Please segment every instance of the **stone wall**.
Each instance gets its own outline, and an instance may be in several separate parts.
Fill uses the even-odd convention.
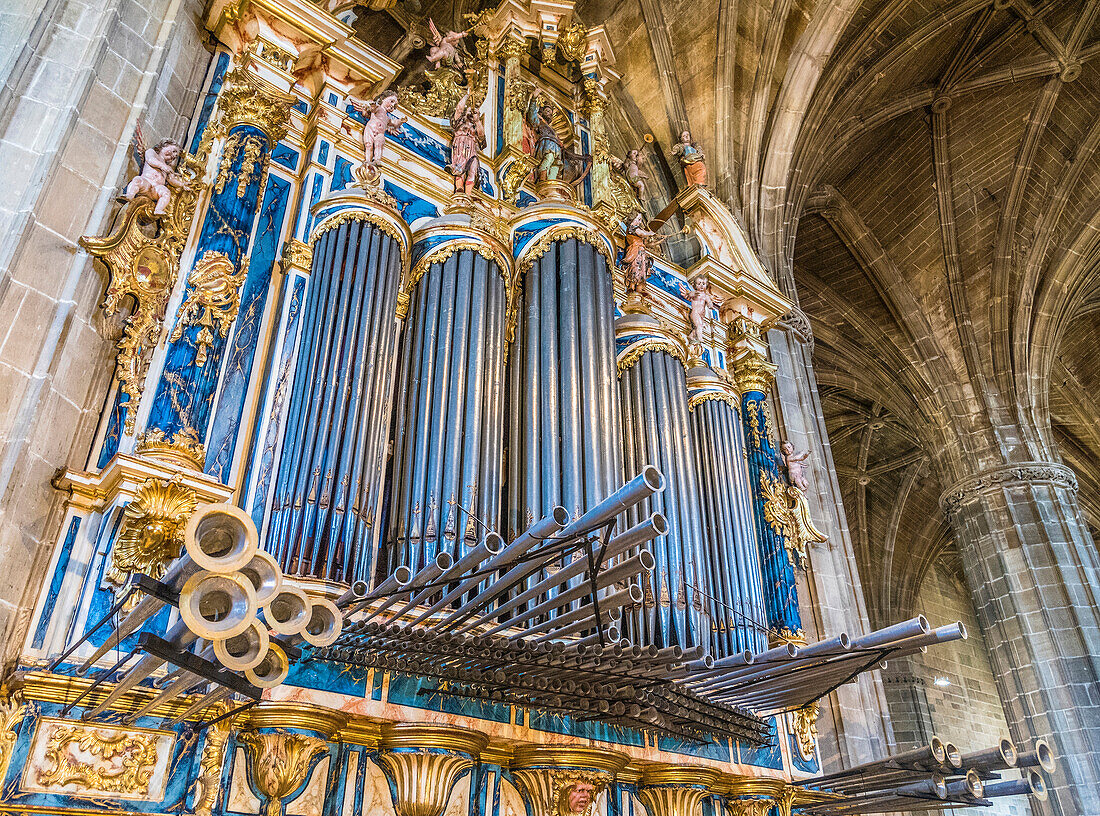
[[[0,395],[0,558],[0,636],[10,651],[18,646],[27,607],[32,604],[59,522],[60,496],[49,484],[59,466],[83,467],[111,376],[114,346],[97,331],[98,308],[106,279],[76,243],[81,234],[105,232],[117,207],[113,199],[132,171],[129,142],[138,123],[150,141],[167,134],[182,139],[209,61],[199,24],[200,0],[61,0],[48,4],[37,19],[13,13],[3,24],[24,41],[5,44],[0,63],[9,73],[0,104],[0,166],[4,166],[4,184],[0,186]]]

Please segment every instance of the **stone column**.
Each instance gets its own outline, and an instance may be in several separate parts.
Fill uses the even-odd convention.
[[[813,340],[806,317],[796,309],[781,321],[782,328],[768,332],[769,353],[776,370],[773,387],[773,402],[786,438],[799,450],[811,450],[811,478],[807,496],[813,518],[828,538],[828,545],[812,546],[803,585],[808,611],[804,624],[815,640],[845,632],[853,637],[871,630],[839,485],[835,471],[812,363]],[[887,708],[878,672],[865,673],[827,697],[818,722],[818,740],[822,766],[827,771],[879,758],[889,753],[885,713]]]
[[[1077,482],[1071,470],[1056,463],[1026,462],[988,470],[959,480],[941,495],[941,505],[953,525],[978,617],[989,648],[1001,698],[1013,739],[1026,751],[1033,737],[1046,738],[1056,750],[1059,766],[1053,775],[1049,802],[1032,802],[1033,812],[1060,816],[1100,813],[1100,571],[1094,546],[1077,502]]]
[[[245,254],[267,176],[271,149],[285,133],[291,98],[240,68],[228,77],[219,102],[225,139],[212,192],[204,217],[182,301],[173,325],[163,369],[147,423],[148,433],[167,439],[181,437],[201,444],[205,439],[225,345],[239,308],[241,288],[248,271]]]

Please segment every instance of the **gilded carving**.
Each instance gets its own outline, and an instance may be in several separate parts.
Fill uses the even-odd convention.
[[[584,57],[587,44],[587,29],[580,21],[575,20],[560,33],[557,44],[559,51],[567,62],[580,62]]]
[[[490,262],[497,264],[498,270],[506,279],[507,296],[510,303],[512,296],[512,288],[515,284],[515,279],[509,279],[506,267],[500,263],[500,259],[493,248],[484,243],[470,239],[451,241],[424,256],[413,268],[407,280],[403,282],[399,293],[396,317],[403,320],[407,317],[411,294],[416,285],[433,263],[443,263],[454,254],[463,250],[469,250],[477,253]]]
[[[686,366],[686,353],[682,346],[669,340],[657,338],[651,338],[639,342],[620,355],[617,361],[618,371],[620,375],[640,359],[646,353],[652,351],[664,351],[675,357]]]
[[[195,325],[201,327],[196,339],[196,353],[195,362],[200,368],[206,364],[209,350],[213,345],[215,332],[224,340],[237,315],[240,299],[240,289],[247,275],[248,267],[247,259],[242,259],[240,270],[236,270],[232,261],[223,252],[206,251],[196,263],[188,277],[189,291],[181,307],[175,328],[170,338],[171,342],[179,341],[186,326]]]
[[[312,260],[312,248],[310,245],[295,239],[290,239],[285,244],[283,250],[283,262],[285,267],[294,267],[306,271],[311,270]]]
[[[275,733],[258,733],[250,731],[239,735],[238,739],[246,748],[250,762],[250,778],[266,801],[265,816],[280,816],[283,799],[302,785],[314,761],[327,747],[327,743],[320,737],[280,731]]]
[[[15,696],[6,696],[0,706],[0,779],[5,779],[18,736],[17,730],[27,713],[27,705]]]
[[[138,439],[136,453],[187,469],[202,470],[205,460],[205,448],[198,436],[198,432],[192,428],[185,428],[168,437],[161,429],[153,428],[148,430]]]
[[[760,479],[761,492],[764,499],[763,511],[765,519],[776,534],[783,537],[785,546],[792,563],[802,568],[806,565],[809,543],[824,543],[828,538],[816,528],[810,518],[808,506],[804,493],[792,485],[787,485],[779,478],[770,476],[767,472],[761,472]]]
[[[400,235],[398,231],[390,221],[371,213],[359,210],[346,210],[338,213],[326,219],[315,228],[310,238],[310,245],[311,252],[317,241],[324,233],[341,225],[356,220],[365,221],[373,224],[398,241],[404,243],[404,237]]]
[[[242,135],[239,131],[231,134],[226,142],[213,190],[219,194],[223,193],[232,176],[231,167],[237,156],[243,154],[241,165],[236,175],[236,198],[242,198],[254,178],[262,179],[267,168],[268,159],[263,139],[255,134]]]
[[[195,799],[194,816],[211,816],[216,805],[221,788],[221,781],[227,743],[231,728],[231,717],[213,724],[205,729],[205,740],[199,762],[200,772],[196,782],[198,789]]]
[[[290,106],[296,100],[293,96],[279,92],[241,67],[228,74],[218,103],[222,113],[221,126],[227,133],[234,125],[245,124],[255,126],[265,133],[272,145],[286,135]],[[226,155],[230,152],[227,144]]]
[[[51,733],[45,749],[45,767],[37,769],[36,782],[44,788],[60,788],[74,783],[86,789],[107,794],[134,795],[148,795],[151,781],[158,757],[156,733],[100,729],[93,726],[64,724],[56,726]]]
[[[688,405],[689,411],[693,411],[695,407],[709,400],[724,402],[736,411],[737,407],[737,400],[733,395],[722,391],[700,391],[689,396]]]
[[[488,83],[488,42],[479,37],[475,43],[475,55],[469,65],[445,65],[423,72],[429,87],[424,92],[408,85],[398,91],[400,103],[412,111],[433,117],[450,118],[454,113],[460,100],[469,92],[468,106],[478,109],[485,99]]]
[[[118,226],[105,237],[82,236],[79,244],[105,265],[109,280],[102,307],[105,317],[112,318],[129,310],[121,338],[117,342],[116,370],[121,395],[126,397],[125,434],[135,432],[137,407],[141,398],[151,356],[160,339],[167,302],[177,277],[181,252],[190,230],[197,199],[202,189],[200,180],[208,144],[205,137],[198,156],[185,155],[175,174],[179,182],[168,196],[152,197],[142,189],[135,189],[130,201],[121,212]]]
[[[179,556],[183,545],[183,533],[187,520],[199,501],[194,490],[182,483],[182,477],[178,475],[170,479],[147,479],[124,510],[122,526],[113,550],[111,564],[105,575],[106,580],[117,587],[122,587],[132,573],[139,572],[158,580],[169,563]]]
[[[746,400],[745,409],[749,423],[753,446],[760,451],[766,441],[770,447],[771,441],[771,433],[769,416],[761,400]]]
[[[777,366],[768,362],[760,352],[754,349],[749,349],[746,353],[736,359],[733,364],[733,374],[735,382],[742,393],[750,391],[765,393],[773,378]]]
[[[795,736],[799,751],[803,759],[808,761],[813,759],[816,750],[817,732],[817,721],[819,713],[819,703],[815,701],[790,713],[792,732]]]
[[[520,189],[531,172],[535,167],[534,161],[526,155],[518,155],[514,161],[509,164],[501,179],[502,198],[511,203],[515,203]]]

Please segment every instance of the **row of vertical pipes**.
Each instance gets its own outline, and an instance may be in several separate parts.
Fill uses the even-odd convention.
[[[749,650],[759,653],[768,648],[760,565],[746,465],[743,456],[745,449],[740,417],[731,402],[732,395],[721,394],[718,398],[700,398],[691,410],[692,437],[706,529],[704,562],[708,571],[709,601],[714,624],[711,647],[714,657],[723,657]]]
[[[285,435],[297,444],[284,446],[272,501],[267,544],[288,573],[341,582],[388,573],[401,564],[419,570],[443,550],[458,558],[491,531],[503,527],[509,540],[561,504],[576,519],[649,463],[663,471],[669,487],[623,521],[631,525],[653,511],[665,513],[671,530],[652,544],[657,564],[645,606],[625,615],[624,625],[638,644],[704,646],[721,655],[763,646],[760,565],[754,558],[750,493],[740,461],[743,443],[733,407],[709,400],[690,413],[683,362],[665,351],[647,351],[617,379],[612,278],[606,259],[592,244],[567,235],[548,244],[526,272],[513,343],[507,337],[508,294],[504,270],[474,246],[463,246],[427,263],[411,292],[409,312],[398,349],[397,295],[402,274],[400,249],[393,237],[370,221],[352,219],[317,237]],[[372,518],[370,509],[385,504],[386,518]],[[386,468],[387,444],[393,438],[392,463]]]
[[[700,492],[691,448],[684,364],[667,351],[656,349],[647,351],[620,375],[620,388],[623,405],[623,437],[628,470],[640,470],[646,463],[656,466],[665,475],[666,489],[633,509],[641,514],[629,521],[636,522],[653,511],[665,514],[670,530],[651,545],[656,564],[650,598],[628,623],[627,636],[638,643],[689,648],[710,643],[710,608],[704,605],[705,572]]]
[[[367,578],[371,574],[373,547],[371,509],[377,506],[382,491],[397,331],[394,315],[401,274],[401,251],[394,237],[371,221],[352,219],[322,233],[316,241],[293,386],[284,436],[296,444],[284,446],[273,494],[267,545],[287,574],[344,582]]]
[[[503,403],[507,295],[503,275],[495,260],[488,260],[473,249],[462,248],[441,262],[431,262],[413,290],[405,337],[400,353],[393,434],[394,446],[387,546],[382,571],[387,574],[401,564],[418,571],[443,550],[458,559],[483,538],[486,525],[496,530],[502,481]]]

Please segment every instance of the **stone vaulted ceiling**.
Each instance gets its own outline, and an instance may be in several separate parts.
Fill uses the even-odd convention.
[[[1100,3],[1095,0],[663,0],[579,0],[575,10],[587,24],[605,24],[624,80],[612,89],[612,149],[640,146],[644,133],[654,136],[651,159],[658,207],[680,176],[667,151],[673,134],[688,125],[707,150],[712,183],[742,220],[766,265],[811,319],[815,337],[814,363],[846,509],[872,615],[888,621],[910,611],[922,577],[936,558],[955,559],[952,535],[938,504],[939,493],[978,464],[1062,460],[1079,474],[1081,504],[1094,531],[1100,527],[1100,279],[1095,270],[1100,253]],[[402,8],[449,22],[478,7],[474,0],[415,4],[410,0]]]

